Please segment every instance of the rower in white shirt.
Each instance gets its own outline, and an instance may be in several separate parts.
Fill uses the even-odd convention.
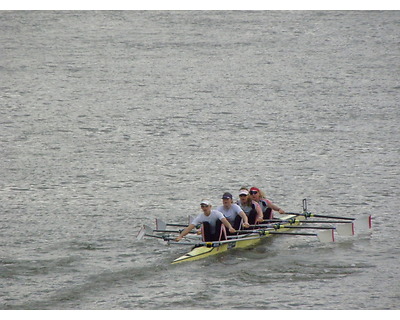
[[[191,231],[196,225],[202,224],[203,241],[220,241],[226,239],[226,234],[224,226],[228,229],[230,233],[235,233],[236,231],[222,213],[217,210],[212,210],[212,206],[209,200],[202,200],[200,205],[203,212],[196,217],[180,234],[175,240],[179,241]]]
[[[241,224],[246,228],[249,228],[248,218],[242,209],[238,205],[233,203],[233,198],[231,193],[227,192],[223,194],[222,199],[223,205],[218,207],[217,210],[223,213],[223,214],[235,229],[239,229]]]

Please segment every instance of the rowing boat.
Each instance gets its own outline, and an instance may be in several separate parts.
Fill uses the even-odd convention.
[[[263,240],[272,236],[281,235],[290,235],[317,236],[321,242],[334,242],[334,233],[333,235],[334,228],[329,228],[328,230],[318,233],[303,233],[295,232],[293,226],[299,226],[306,218],[302,216],[298,217],[294,215],[288,215],[278,220],[282,222],[274,222],[273,226],[269,223],[268,227],[251,230],[246,234],[237,236],[228,240],[209,242],[195,246],[187,253],[173,260],[172,264],[174,264],[189,261],[193,261],[205,258],[225,252],[233,249],[250,248],[259,245]]]
[[[184,242],[176,242],[171,233],[179,233],[183,230],[167,230],[167,226],[182,227],[188,226],[185,224],[168,224],[160,219],[156,219],[156,230],[144,225],[138,234],[137,239],[141,240],[145,236],[163,239],[169,245],[192,245],[191,250],[185,254],[173,260],[171,264],[174,264],[202,259],[235,249],[255,247],[267,238],[278,235],[307,236],[312,236],[317,237],[320,242],[335,242],[334,230],[340,235],[349,236],[355,234],[355,222],[358,229],[371,229],[371,216],[367,216],[361,219],[350,218],[318,215],[314,215],[307,211],[306,205],[303,200],[303,213],[292,213],[284,215],[280,215],[280,218],[265,221],[265,224],[254,225],[252,230],[241,230],[235,235],[229,236],[227,240],[205,242],[200,240],[199,236],[195,234],[188,236]],[[329,218],[332,220],[326,220],[331,224],[328,226],[310,226],[310,224],[317,223],[322,223],[325,221],[311,220],[314,218]],[[300,229],[316,229],[321,231],[317,233],[305,232],[296,232]],[[340,224],[337,226],[332,226],[332,224]]]
[[[209,242],[203,245],[196,246],[191,250],[187,253],[175,259],[172,263],[174,264],[187,261],[193,261],[205,258],[214,255],[222,253],[232,249],[247,248],[252,247],[257,245],[264,239],[273,235],[273,233],[267,232],[263,234],[256,234],[255,237],[253,233],[245,234],[240,238],[222,241],[216,242]],[[288,229],[280,228],[281,232],[290,230]]]

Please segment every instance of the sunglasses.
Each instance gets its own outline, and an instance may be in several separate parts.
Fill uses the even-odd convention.
[[[254,195],[258,193],[258,191],[250,191],[249,193],[252,195]]]
[[[209,206],[207,205],[202,204],[201,207],[202,208],[207,208]]]
[[[239,197],[246,197],[248,196],[244,194],[240,194],[242,195],[239,195]]]

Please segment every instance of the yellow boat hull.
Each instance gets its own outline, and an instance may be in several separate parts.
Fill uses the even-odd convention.
[[[247,248],[258,245],[262,240],[266,238],[274,235],[275,234],[270,234],[266,234],[255,237],[255,234],[250,234],[246,236],[250,239],[246,240],[245,241],[246,237],[241,238],[240,241],[235,241],[223,244],[213,247],[210,242],[210,246],[205,245],[197,247],[194,247],[191,251],[186,254],[175,259],[172,263],[173,264],[181,263],[182,262],[199,260],[205,258],[228,251],[229,250],[240,248]],[[283,223],[288,218],[296,217],[296,220],[302,220],[303,217],[299,216],[295,216],[291,215],[282,220]],[[285,228],[283,224],[280,229],[276,230],[279,231],[285,232],[290,231],[293,229]],[[294,225],[299,224],[297,221]]]

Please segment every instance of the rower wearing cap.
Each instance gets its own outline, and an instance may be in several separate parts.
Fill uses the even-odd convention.
[[[263,218],[266,219],[273,219],[273,215],[272,210],[279,212],[281,214],[285,214],[285,211],[283,210],[266,198],[265,193],[258,188],[254,187],[251,187],[249,193],[253,201],[257,202],[260,206],[263,212]]]
[[[233,198],[231,193],[227,192],[223,194],[222,199],[223,205],[218,207],[217,210],[221,212],[222,212],[227,219],[234,227],[234,228],[239,229],[242,220],[243,222],[243,226],[246,228],[250,227],[249,226],[248,219],[246,215],[243,211],[238,205],[233,203]]]
[[[253,201],[249,195],[249,191],[246,187],[242,187],[239,191],[239,199],[236,204],[239,205],[244,212],[247,216],[248,217],[248,221],[250,224],[254,224],[259,223],[263,221],[263,214],[262,210],[260,206],[257,202]]]
[[[203,241],[218,241],[226,239],[226,235],[225,228],[220,224],[223,224],[231,233],[235,233],[236,231],[222,213],[217,210],[212,210],[212,206],[210,200],[202,200],[200,205],[203,212],[196,217],[180,234],[175,240],[179,241],[191,231],[197,225],[202,224],[203,237]]]

